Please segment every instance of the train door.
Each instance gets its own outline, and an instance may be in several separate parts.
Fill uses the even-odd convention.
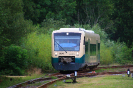
[[[96,40],[96,57],[98,63],[98,40]]]
[[[92,63],[96,63],[97,62],[96,49],[96,45],[97,47],[96,43],[96,39],[94,35],[92,38],[91,36],[90,49],[90,57],[89,62]]]
[[[90,55],[90,39],[86,39],[89,41],[85,41],[85,62],[87,63],[89,61]]]
[[[100,64],[100,41],[98,44],[98,60]]]

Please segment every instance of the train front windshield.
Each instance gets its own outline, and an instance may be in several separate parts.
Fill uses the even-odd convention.
[[[80,49],[80,45],[81,33],[55,33],[54,36],[54,51],[79,51]]]

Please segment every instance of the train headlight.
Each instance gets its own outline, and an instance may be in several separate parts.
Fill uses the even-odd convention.
[[[79,53],[77,51],[76,56],[79,56]]]
[[[55,56],[57,56],[57,52],[56,51]]]

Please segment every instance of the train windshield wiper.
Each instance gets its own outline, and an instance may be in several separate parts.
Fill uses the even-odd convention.
[[[62,46],[55,41],[63,50],[67,53],[67,51],[65,49],[64,50]]]

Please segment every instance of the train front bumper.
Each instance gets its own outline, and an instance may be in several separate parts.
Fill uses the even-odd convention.
[[[63,71],[63,70],[66,71],[74,71],[79,70],[85,66],[85,55],[84,55],[80,58],[75,58],[75,62],[66,63],[66,64],[62,62],[59,61],[59,58],[51,58],[52,60],[52,65],[56,70]]]
[[[57,70],[62,71],[74,71],[78,70],[83,67],[83,64],[81,63],[69,63],[65,64],[61,62],[59,63],[52,63],[53,67]]]

